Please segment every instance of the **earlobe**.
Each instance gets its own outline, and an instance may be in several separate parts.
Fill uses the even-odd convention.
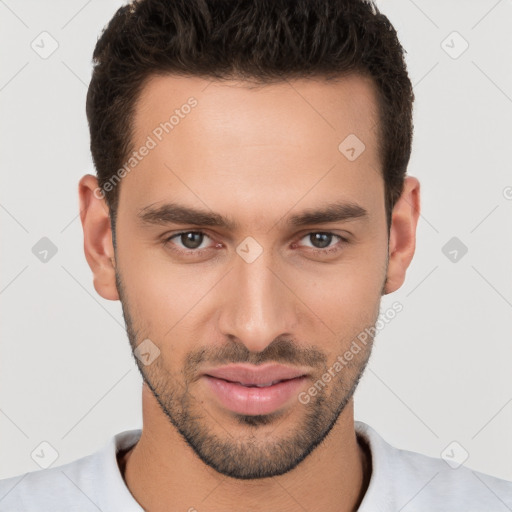
[[[84,251],[86,259],[93,273],[94,286],[99,295],[108,300],[119,300],[115,276],[115,258],[110,221],[109,210],[95,176],[88,174],[79,179],[79,195],[80,215],[84,236]]]
[[[401,287],[405,279],[406,272],[412,260],[415,251],[416,239],[416,230],[420,212],[420,183],[416,177],[406,176],[402,193],[393,210],[389,242],[389,259],[387,275],[385,287],[385,294],[392,293]]]

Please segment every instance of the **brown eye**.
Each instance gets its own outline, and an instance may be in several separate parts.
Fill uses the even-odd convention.
[[[208,248],[203,246],[205,239],[209,238],[205,233],[201,232],[191,231],[185,232],[177,233],[169,237],[165,240],[165,244],[171,244],[176,246],[176,250],[185,252],[188,251],[196,251],[199,249],[203,249]]]
[[[180,237],[180,241],[186,249],[197,249],[201,244],[204,238],[204,234],[199,232],[186,232],[188,233],[183,233],[179,235]]]
[[[333,233],[324,233],[320,232],[318,233],[313,233],[309,234],[310,240],[315,248],[323,249],[327,247],[331,244],[333,237]]]

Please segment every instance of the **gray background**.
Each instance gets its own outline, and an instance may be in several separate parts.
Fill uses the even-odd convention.
[[[419,222],[417,249],[403,288],[382,300],[382,312],[397,300],[405,309],[378,334],[372,360],[356,394],[356,418],[368,422],[391,444],[437,457],[449,452],[457,461],[469,453],[464,465],[512,481],[512,321],[512,176],[510,158],[512,107],[512,2],[508,0],[382,0],[377,5],[393,22],[406,49],[410,75],[415,88],[415,142],[408,174],[418,177],[422,186],[422,215]],[[98,450],[114,433],[141,426],[140,377],[131,356],[119,303],[104,300],[94,292],[90,270],[85,260],[78,208],[77,182],[84,173],[93,173],[85,112],[85,96],[91,71],[91,56],[99,32],[122,3],[102,0],[30,1],[0,0],[2,63],[0,67],[1,151],[0,219],[2,230],[0,289],[1,325],[0,370],[0,478],[40,468],[31,455],[46,440],[57,452],[56,466]],[[58,248],[44,263],[31,250],[45,236]],[[53,38],[59,47],[45,59],[30,46],[34,40],[39,52],[50,50]],[[455,245],[442,249],[455,236]],[[461,243],[469,250],[462,256]]]

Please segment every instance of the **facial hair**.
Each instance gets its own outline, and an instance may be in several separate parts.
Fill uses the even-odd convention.
[[[313,382],[320,382],[331,365],[324,353],[313,347],[305,349],[289,338],[278,337],[260,353],[251,352],[240,342],[231,341],[222,347],[206,347],[188,354],[183,365],[177,362],[173,365],[176,369],[171,371],[164,364],[165,357],[158,356],[151,364],[146,366],[134,355],[134,359],[143,379],[172,425],[201,461],[223,475],[242,480],[268,478],[284,474],[294,469],[326,438],[353,395],[368,363],[373,343],[373,335],[357,355],[342,368],[325,387],[318,386],[318,391],[307,404],[298,403],[291,410],[275,412],[263,415],[246,415],[233,413],[233,418],[244,432],[236,434],[226,421],[217,420],[206,411],[201,398],[194,395],[194,385],[198,379],[197,369],[203,363],[210,365],[237,363],[261,364],[267,362],[302,365],[319,369]],[[149,333],[137,328],[138,320],[132,317],[132,312],[120,273],[116,268],[116,283],[122,307],[128,337],[133,351],[140,342],[148,337],[163,350],[163,345],[152,339]],[[279,426],[291,413],[295,413],[300,410],[300,418],[284,435]],[[343,354],[348,346],[346,340],[339,340],[339,354]],[[370,325],[374,326],[378,317],[378,308]],[[263,428],[266,436],[260,435]],[[363,332],[365,325],[357,332]]]

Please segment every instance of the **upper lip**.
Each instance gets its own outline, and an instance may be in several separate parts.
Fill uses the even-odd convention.
[[[305,376],[307,372],[300,368],[292,367],[276,364],[270,364],[257,366],[246,364],[233,364],[219,367],[203,372],[205,375],[233,382],[237,382],[246,385],[262,385],[284,380]]]

